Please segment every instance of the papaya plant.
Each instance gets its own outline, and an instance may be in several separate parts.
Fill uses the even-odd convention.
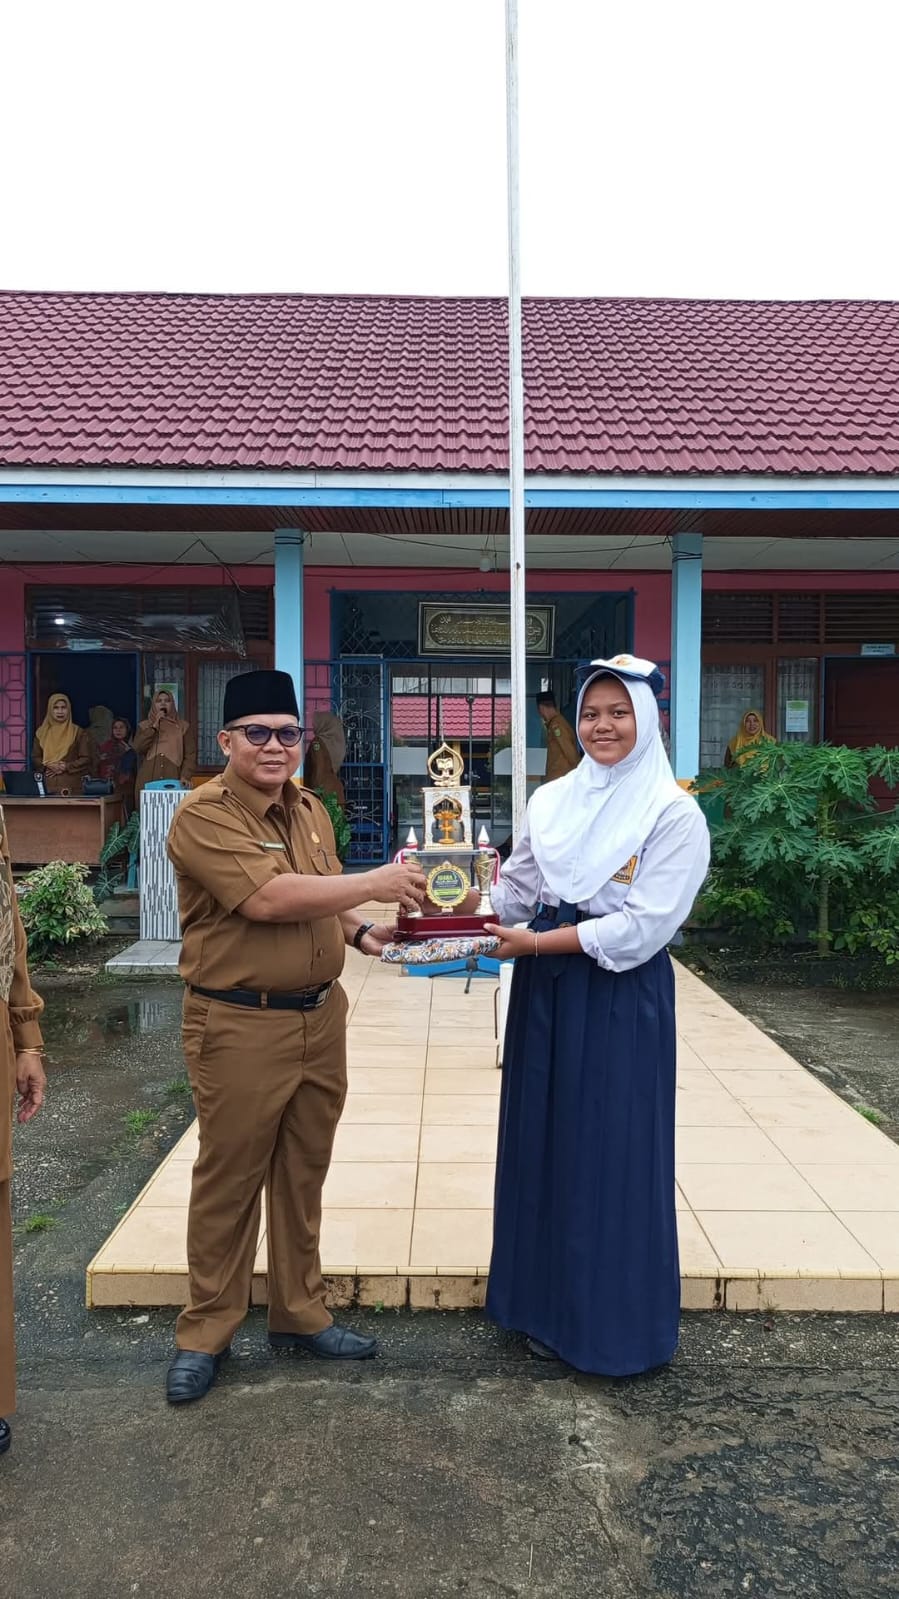
[[[899,889],[899,822],[896,811],[879,812],[870,787],[877,778],[893,793],[899,786],[899,750],[881,747],[854,749],[845,746],[766,743],[740,765],[701,774],[696,787],[701,799],[714,797],[712,870],[701,900],[700,914],[710,920],[722,920],[739,930],[741,918],[747,918],[759,941],[778,942],[794,936],[811,940],[821,955],[832,950],[836,931],[849,933],[852,943],[860,946],[865,930],[873,932],[878,906]]]

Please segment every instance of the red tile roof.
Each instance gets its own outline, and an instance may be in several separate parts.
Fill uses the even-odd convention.
[[[341,296],[235,296],[23,293],[0,293],[0,462],[6,465],[408,471],[503,471],[506,466],[506,310],[503,300]],[[552,473],[896,473],[899,466],[899,302],[746,302],[532,299],[523,308],[529,471]]]
[[[437,697],[430,699],[430,720],[428,713],[428,699],[424,696],[397,696],[391,699],[391,723],[394,740],[411,738],[432,740],[439,737],[465,741],[469,736],[469,705],[464,697],[439,695],[439,721]],[[482,696],[474,699],[471,717],[471,737],[478,740],[490,739],[507,734],[511,723],[511,700],[506,697],[491,698]]]

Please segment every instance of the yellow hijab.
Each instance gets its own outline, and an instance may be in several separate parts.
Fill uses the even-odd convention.
[[[728,748],[734,762],[740,764],[750,755],[756,752],[759,746],[772,741],[771,736],[765,731],[763,716],[760,711],[751,708],[743,715],[737,734],[730,740]],[[758,721],[758,730],[750,735],[745,724],[753,717]]]
[[[82,731],[72,720],[71,702],[65,694],[55,693],[50,696],[44,721],[37,730],[37,739],[40,745],[45,765],[51,765],[64,760]],[[67,711],[66,722],[58,722],[52,719],[53,706],[61,702],[65,704]]]

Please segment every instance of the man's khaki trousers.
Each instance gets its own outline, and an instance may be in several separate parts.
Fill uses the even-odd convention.
[[[266,1233],[268,1264],[268,1323],[271,1331],[313,1334],[329,1326],[332,1318],[325,1307],[319,1250],[322,1188],[329,1166],[334,1136],[346,1094],[346,996],[336,984],[323,1007],[302,1012],[246,1009],[186,993],[183,1026],[184,1051],[199,1123],[199,1155],[193,1171],[188,1227],[189,1304],[177,1321],[176,1341],[179,1348],[215,1354],[227,1347],[249,1306],[263,1187],[266,1194]]]
[[[0,1180],[0,1417],[9,1417],[15,1409],[16,1392],[15,1385],[15,1350],[14,1333],[12,1236],[10,1199],[11,1193],[10,1180]]]

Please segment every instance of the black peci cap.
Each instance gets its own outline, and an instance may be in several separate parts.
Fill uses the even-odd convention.
[[[300,717],[292,676],[286,672],[274,670],[260,670],[236,676],[226,684],[224,697],[223,726],[246,716],[280,714],[294,716],[299,723]]]

